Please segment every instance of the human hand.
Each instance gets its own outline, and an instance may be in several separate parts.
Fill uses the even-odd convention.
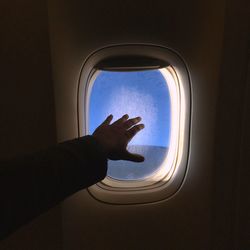
[[[94,131],[93,135],[96,139],[101,145],[108,158],[112,160],[125,160],[137,162],[141,162],[144,161],[144,157],[141,155],[131,153],[127,150],[127,146],[129,142],[138,132],[144,128],[144,124],[138,124],[142,119],[139,117],[128,119],[130,117],[126,114],[116,121],[114,123],[110,124],[114,116],[109,115],[103,123]]]

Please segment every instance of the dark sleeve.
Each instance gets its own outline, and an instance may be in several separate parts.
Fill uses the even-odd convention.
[[[91,135],[78,139],[62,143],[45,151],[12,160],[2,161],[0,165],[0,195],[1,199],[0,212],[0,238],[3,238],[20,226],[26,223],[35,217],[58,203],[68,196],[82,189],[90,186],[102,180],[106,176],[107,168],[107,159],[100,146]]]

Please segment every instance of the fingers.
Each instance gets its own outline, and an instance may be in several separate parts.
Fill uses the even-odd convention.
[[[136,162],[142,162],[144,161],[144,157],[141,155],[137,154],[133,154],[127,151],[126,152],[124,155],[124,160]]]
[[[109,115],[106,119],[102,124],[103,125],[109,125],[113,118],[113,115]]]
[[[126,134],[129,140],[130,140],[141,130],[145,127],[144,124],[140,124],[136,125],[130,129],[126,131]]]
[[[112,124],[113,125],[120,125],[126,121],[129,117],[128,114],[123,115],[120,119],[119,119]]]
[[[141,121],[141,117],[135,117],[137,118],[130,119],[124,122],[124,125],[123,125],[125,129],[129,129],[130,128],[136,124]]]

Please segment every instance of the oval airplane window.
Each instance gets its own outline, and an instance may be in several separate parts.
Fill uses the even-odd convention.
[[[141,71],[123,72],[107,71],[99,70],[93,83],[90,96],[89,113],[89,133],[92,134],[97,126],[110,114],[114,115],[113,122],[124,114],[128,114],[130,118],[139,116],[142,117],[142,121],[145,125],[144,129],[132,139],[128,146],[128,150],[133,153],[142,154],[146,160],[142,163],[137,163],[126,161],[108,161],[108,176],[118,180],[142,180],[151,176],[161,167],[167,155],[169,147],[171,124],[170,95],[168,85],[160,70],[151,70]]]
[[[90,134],[103,122],[108,115],[113,114],[113,122],[126,113],[131,118],[138,116],[142,117],[142,122],[146,126],[129,142],[128,151],[144,155],[145,159],[144,163],[135,163],[127,161],[108,161],[108,170],[106,178],[88,189],[89,193],[99,201],[115,204],[131,204],[152,202],[167,198],[177,192],[183,182],[187,168],[189,137],[191,94],[189,75],[184,61],[174,52],[164,47],[149,45],[118,45],[100,49],[88,57],[82,68],[78,91],[78,122],[79,136]]]

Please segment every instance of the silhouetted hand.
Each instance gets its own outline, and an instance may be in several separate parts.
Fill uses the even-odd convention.
[[[140,155],[131,153],[127,151],[127,146],[129,142],[138,132],[144,128],[144,124],[136,124],[142,121],[140,117],[129,119],[128,120],[129,116],[127,114],[122,117],[116,121],[114,123],[110,124],[113,118],[113,115],[108,116],[104,122],[94,131],[93,135],[101,145],[108,158],[112,160],[125,160],[137,162],[141,162],[144,161],[144,157]]]

